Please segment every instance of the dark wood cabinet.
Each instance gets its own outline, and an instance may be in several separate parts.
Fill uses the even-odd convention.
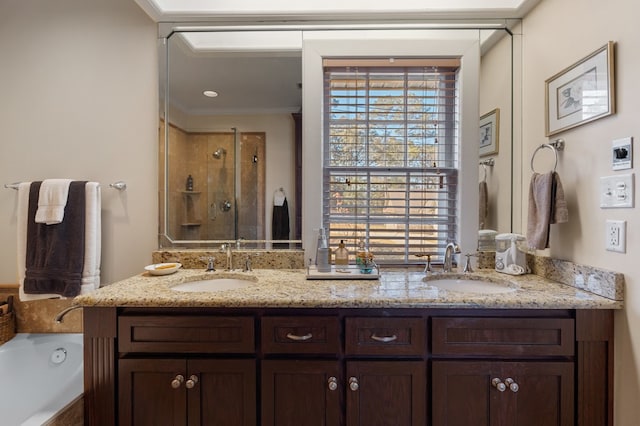
[[[152,426],[170,425],[175,426],[212,425],[223,424],[227,426],[254,426],[256,422],[256,376],[255,360],[156,359],[121,359],[119,363],[119,425]]]
[[[343,425],[341,406],[343,390],[339,384],[341,380],[340,368],[337,361],[301,360],[265,360],[262,364],[262,426],[334,426]]]
[[[97,307],[84,310],[85,425],[126,425],[329,426],[540,426],[612,426],[613,312],[601,310],[378,309],[114,308]]]
[[[426,426],[427,387],[425,362],[421,361],[347,361],[347,374],[345,379],[347,387],[346,406],[347,426],[384,426],[393,425]]]
[[[574,425],[574,362],[493,362],[471,361],[434,361],[432,367],[432,395],[433,407],[432,426],[488,426],[499,425],[522,426],[565,426]]]
[[[264,352],[275,357],[309,356],[315,359],[270,359],[262,362],[262,426],[336,425],[359,426],[393,425],[426,426],[426,364],[424,360],[426,333],[425,318],[409,318],[351,317],[345,318],[346,329],[345,333],[346,349],[343,357],[341,335],[339,316],[262,317],[262,347]]]

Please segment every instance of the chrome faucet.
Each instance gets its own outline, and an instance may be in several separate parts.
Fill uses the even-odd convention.
[[[449,242],[445,248],[443,266],[443,272],[452,272],[453,262],[453,255],[461,253],[459,246],[453,242]]]
[[[70,312],[76,309],[82,308],[82,306],[80,305],[71,305],[64,309],[60,312],[54,317],[54,322],[58,324],[62,323],[63,322],[63,318]]]
[[[226,271],[233,271],[232,252],[231,244],[227,243],[221,245],[221,251],[225,252],[226,256]]]

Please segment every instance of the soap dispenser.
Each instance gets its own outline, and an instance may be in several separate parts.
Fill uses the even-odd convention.
[[[316,264],[318,272],[331,272],[330,255],[330,250],[328,246],[327,240],[324,228],[320,227],[319,230],[317,247],[316,256]]]
[[[337,250],[335,252],[335,265],[339,265],[344,266],[349,264],[349,252],[346,248],[344,242],[344,240],[341,240]]]

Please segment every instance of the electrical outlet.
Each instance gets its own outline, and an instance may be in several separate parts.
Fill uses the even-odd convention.
[[[614,220],[606,220],[606,244],[605,246],[607,251],[612,251],[616,252],[625,253],[626,251],[626,221]]]

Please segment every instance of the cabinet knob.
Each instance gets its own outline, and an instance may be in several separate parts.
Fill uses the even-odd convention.
[[[184,376],[180,374],[179,374],[175,376],[175,377],[170,383],[172,388],[176,389],[180,387],[180,386],[184,381]]]
[[[519,388],[519,385],[511,378],[507,378],[506,380],[505,378],[505,383],[513,393],[518,392]]]
[[[503,392],[506,390],[507,386],[502,381],[500,378],[493,378],[491,382],[492,386],[496,388],[498,391]]]
[[[312,333],[308,333],[304,335],[297,335],[290,333],[289,333],[285,336],[289,339],[295,341],[306,341],[310,339],[312,339],[313,336]]]
[[[378,342],[387,343],[397,340],[397,335],[385,336],[379,336],[375,333],[371,334],[371,339]]]
[[[195,375],[191,375],[189,379],[186,381],[185,386],[186,388],[191,389],[196,385],[198,381],[198,377]]]
[[[332,376],[328,380],[328,389],[332,391],[338,390],[337,389],[338,387],[337,378]]]
[[[357,391],[359,388],[359,384],[357,378],[353,377],[350,377],[349,380],[349,387],[351,391]]]

